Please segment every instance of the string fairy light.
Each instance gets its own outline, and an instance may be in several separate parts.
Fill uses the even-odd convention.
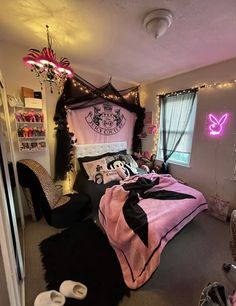
[[[156,113],[155,120],[154,124],[158,127],[159,126],[160,118],[160,96],[168,96],[166,97],[173,96],[177,96],[182,94],[189,93],[193,90],[198,90],[210,88],[230,88],[235,85],[236,85],[236,79],[233,79],[233,80],[225,82],[220,82],[206,83],[199,85],[194,86],[190,88],[182,90],[169,92],[168,93],[162,92],[157,95],[157,99],[156,103],[157,107]],[[154,154],[158,153],[157,152],[157,148],[159,139],[159,135],[158,128],[155,134],[154,134],[152,152]]]
[[[234,80],[222,82],[218,82],[208,83],[210,84],[205,83],[200,85],[193,86],[190,88],[182,90],[174,91],[166,93],[167,92],[162,92],[157,95],[162,96],[164,96],[163,95],[168,97],[169,96],[178,95],[191,92],[191,90],[198,90],[208,88],[218,87],[219,88],[227,88],[231,87],[236,84],[236,79],[232,79]]]
[[[88,94],[94,94],[94,90],[91,90],[89,87],[74,79],[72,79],[72,83],[74,87],[78,87],[80,91],[84,92]],[[124,99],[129,99],[131,97],[135,97],[136,99],[138,95],[137,90],[138,89],[134,89],[134,90],[129,92],[124,95],[123,96]],[[107,99],[113,100],[115,101],[119,99],[120,99],[120,97],[116,95],[111,94],[107,95],[104,93],[102,93],[101,96]]]
[[[155,114],[156,114],[155,119],[155,123],[154,123],[157,127],[160,121],[160,101],[159,96],[157,96],[157,100],[156,104],[157,106]],[[153,142],[152,154],[157,154],[157,147],[159,139],[158,127],[154,135]]]

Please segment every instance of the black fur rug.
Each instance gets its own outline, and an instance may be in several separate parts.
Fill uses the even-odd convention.
[[[45,279],[47,283],[47,290],[59,290],[60,284],[65,280],[72,280],[81,282],[87,286],[88,290],[87,297],[83,300],[79,300],[66,298],[66,306],[94,306],[98,305],[105,306],[117,306],[124,295],[129,295],[129,290],[124,282],[120,266],[118,260],[114,251],[110,245],[105,235],[95,223],[90,219],[74,225],[60,233],[43,240],[40,244],[40,249],[42,256],[42,261],[45,271]]]

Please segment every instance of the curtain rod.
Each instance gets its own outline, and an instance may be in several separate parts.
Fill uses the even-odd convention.
[[[206,87],[206,85],[201,85],[201,86],[190,88],[185,89],[176,91],[170,92],[163,94],[157,94],[157,96],[166,96],[177,95],[190,92],[197,91],[198,91],[198,89]]]
[[[233,80],[221,82],[217,82],[205,83],[201,85],[197,86],[194,86],[188,89],[187,89],[165,93],[156,95],[156,96],[160,96],[173,95],[180,94],[185,92],[188,91],[190,92],[194,90],[198,90],[204,88],[209,88],[213,87],[226,88],[233,86],[231,85],[236,85],[236,78],[233,79]]]

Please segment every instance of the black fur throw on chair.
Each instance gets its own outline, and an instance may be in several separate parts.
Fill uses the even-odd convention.
[[[34,220],[39,220],[43,215],[48,224],[58,228],[64,228],[69,226],[78,221],[85,219],[90,214],[91,210],[90,200],[87,195],[75,193],[71,194],[61,195],[54,183],[51,177],[44,167],[35,160],[27,159],[17,161],[17,169],[19,182],[22,187],[31,214]]]

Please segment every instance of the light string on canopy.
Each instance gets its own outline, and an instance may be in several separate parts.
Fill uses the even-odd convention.
[[[81,91],[87,94],[94,94],[95,97],[97,95],[94,92],[94,90],[78,81],[74,79],[72,79],[72,82],[74,87],[78,87],[80,90]],[[137,88],[135,86],[134,90],[127,93],[121,96],[125,99],[129,99],[129,97],[134,97],[136,98],[138,94],[137,92]],[[120,97],[112,94],[108,94],[108,95],[104,93],[101,93],[101,96],[106,99],[114,100],[115,103],[115,101],[120,99]]]

